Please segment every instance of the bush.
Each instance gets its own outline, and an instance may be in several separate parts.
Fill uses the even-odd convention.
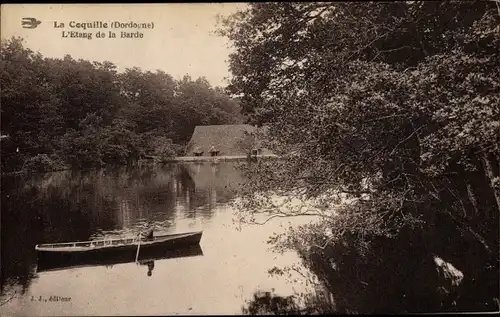
[[[60,158],[55,155],[49,156],[46,154],[40,154],[28,159],[23,166],[23,170],[29,172],[41,173],[59,170],[66,169],[67,167],[61,160]]]
[[[159,137],[153,142],[154,150],[154,155],[158,157],[160,161],[164,161],[175,157],[181,153],[182,149],[182,147],[178,145],[173,143],[171,139],[164,137]]]

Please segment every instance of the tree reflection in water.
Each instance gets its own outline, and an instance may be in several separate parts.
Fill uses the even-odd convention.
[[[245,315],[293,315],[322,314],[333,313],[334,304],[331,300],[331,296],[326,296],[324,292],[320,291],[313,293],[291,295],[286,297],[280,296],[268,291],[258,291],[253,294],[253,298],[246,303],[248,304],[242,307],[242,313]]]
[[[36,278],[37,262],[36,244],[69,241],[82,241],[117,236],[125,236],[137,233],[147,220],[159,225],[165,231],[176,231],[177,217],[189,216],[189,211],[206,203],[209,183],[200,185],[199,193],[195,191],[195,183],[190,173],[183,172],[186,168],[177,164],[145,166],[136,168],[123,167],[84,171],[65,171],[42,174],[9,176],[1,178],[1,219],[3,224],[1,234],[2,248],[1,252],[2,264],[0,268],[0,296],[20,285],[18,293],[23,294],[29,287],[32,279]],[[202,165],[199,173],[213,178],[210,165]],[[183,205],[184,214],[176,215],[178,205]],[[207,217],[212,216],[213,212],[208,213]],[[109,270],[113,266],[106,266]],[[197,180],[204,179],[198,176]]]
[[[257,292],[247,306],[242,309],[244,314],[307,314],[332,312],[338,314],[367,313],[417,313],[483,311],[491,311],[498,310],[493,296],[498,293],[498,261],[494,255],[481,254],[471,242],[465,243],[463,239],[459,240],[451,230],[446,232],[450,239],[447,245],[442,244],[443,239],[439,239],[424,232],[409,232],[401,232],[399,239],[373,239],[369,249],[363,250],[356,245],[356,237],[346,238],[342,243],[322,249],[316,248],[299,251],[304,266],[313,273],[322,284],[324,289],[312,294],[298,294],[286,297],[276,296],[269,292]],[[446,265],[455,266],[459,272],[459,278],[451,276],[449,271],[444,273],[438,262],[448,261]],[[272,273],[281,275],[291,267],[280,270],[276,269]],[[461,244],[451,243],[454,239]],[[488,263],[487,268],[483,264]]]
[[[296,314],[300,313],[300,309],[295,301],[295,296],[290,296],[284,297],[273,294],[270,292],[266,292],[258,291],[253,295],[253,299],[249,302],[247,307],[242,307],[242,313],[248,315],[253,315],[274,314],[278,315],[289,314]]]

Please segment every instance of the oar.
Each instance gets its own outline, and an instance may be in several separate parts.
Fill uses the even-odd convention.
[[[140,245],[141,238],[140,237],[141,233],[139,233],[138,238],[138,246],[136,254],[136,258],[135,260],[137,263],[139,253]]]

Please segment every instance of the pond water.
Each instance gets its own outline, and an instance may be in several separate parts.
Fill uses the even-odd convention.
[[[233,163],[225,162],[218,164],[202,163],[180,164],[82,172],[66,171],[33,176],[2,179],[1,290],[0,298],[2,315],[96,315],[205,314],[241,314],[243,305],[259,290],[273,290],[282,297],[305,290],[306,286],[298,277],[292,284],[290,278],[270,276],[267,271],[272,268],[298,262],[298,255],[292,252],[281,254],[273,253],[266,242],[271,233],[281,231],[288,222],[270,221],[264,226],[240,226],[233,221],[235,210],[230,206],[235,197],[235,188],[246,181]],[[171,233],[204,230],[200,244],[201,250],[195,256],[155,259],[151,277],[147,273],[152,268],[132,262],[117,264],[77,267],[42,272],[38,268],[37,254],[34,248],[36,244],[88,240],[103,237],[108,238],[133,235],[144,229],[147,222],[153,222],[157,233]]]

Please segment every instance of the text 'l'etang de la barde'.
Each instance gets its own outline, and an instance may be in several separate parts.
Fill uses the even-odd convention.
[[[150,29],[154,29],[154,22],[135,22],[131,21],[125,22],[118,21],[106,22],[100,21],[86,22],[70,21],[67,25],[62,22],[54,21],[54,28],[61,29],[68,28],[73,30],[62,30],[62,38],[79,38],[92,39],[95,34],[95,38],[143,38],[144,34],[137,30]],[[121,29],[118,33],[110,30],[105,31],[102,29]],[[94,29],[95,33],[89,31]]]

